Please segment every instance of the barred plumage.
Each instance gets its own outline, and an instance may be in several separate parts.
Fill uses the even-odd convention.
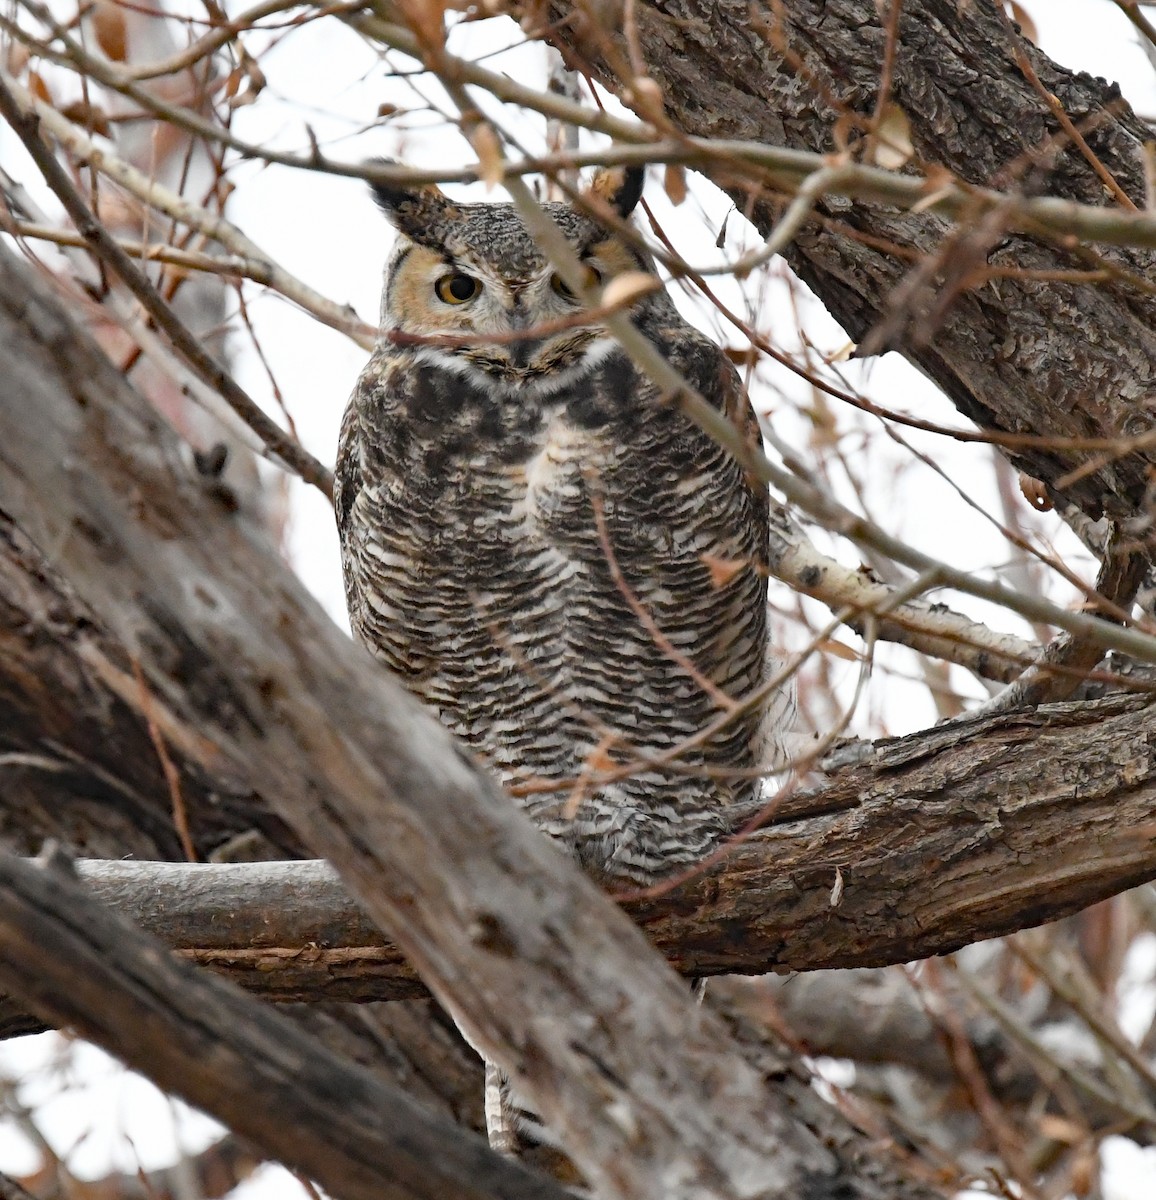
[[[382,315],[383,337],[357,384],[343,423],[337,473],[337,504],[350,615],[355,634],[510,785],[533,820],[598,875],[646,884],[701,858],[731,826],[730,806],[754,797],[767,734],[757,705],[705,738],[726,713],[726,697],[740,701],[764,683],[767,667],[766,578],[767,498],[732,457],[664,400],[597,323],[573,322],[581,310],[509,205],[454,204],[435,189],[409,192],[378,188],[378,200],[401,233],[388,268]],[[631,318],[679,371],[754,440],[758,432],[732,364],[715,344],[684,321],[661,288],[637,302]],[[594,278],[654,269],[647,256],[574,206],[546,206]],[[641,191],[641,172],[604,174],[593,194],[627,217]]]

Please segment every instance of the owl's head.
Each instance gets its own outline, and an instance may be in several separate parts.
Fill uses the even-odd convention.
[[[595,367],[615,343],[597,321],[582,323],[582,304],[539,249],[513,206],[507,203],[460,204],[433,187],[408,190],[373,184],[373,196],[400,234],[387,268],[382,305],[382,327],[432,340],[416,344],[414,353],[423,360],[472,378],[476,383],[543,394],[569,386]],[[652,271],[648,257],[587,213],[567,203],[548,203],[543,206],[560,228],[594,284],[628,271]],[[587,194],[624,218],[629,217],[642,195],[643,170],[635,168],[600,172]],[[668,302],[662,292],[649,299]]]

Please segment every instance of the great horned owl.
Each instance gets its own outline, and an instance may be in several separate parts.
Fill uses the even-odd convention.
[[[663,397],[552,268],[511,205],[456,203],[433,187],[412,191],[376,185],[375,198],[400,233],[387,268],[381,316],[382,339],[357,383],[343,422],[337,468],[337,505],[347,595],[354,634],[499,775],[534,821],[601,878],[646,884],[699,860],[732,828],[733,805],[753,799],[765,739],[759,707],[732,708],[765,682],[768,497],[735,460]],[[630,313],[635,324],[694,387],[755,441],[758,430],[734,369],[718,346],[682,319],[661,287],[642,298]],[[626,272],[654,272],[650,257],[584,209],[628,218],[642,194],[642,171],[602,172],[581,206],[546,204],[595,285]]]

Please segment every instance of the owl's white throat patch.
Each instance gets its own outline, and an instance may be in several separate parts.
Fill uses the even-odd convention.
[[[480,391],[504,398],[542,399],[572,389],[593,374],[619,344],[613,337],[604,335],[596,337],[579,352],[571,363],[563,366],[555,365],[547,372],[536,371],[531,367],[520,367],[511,361],[503,362],[496,361],[493,368],[484,367],[457,352],[434,346],[422,346],[415,351],[414,358],[417,363],[446,371],[467,380]]]

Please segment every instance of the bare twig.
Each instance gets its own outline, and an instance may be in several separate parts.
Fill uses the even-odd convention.
[[[1066,630],[1045,647],[1037,660],[1013,683],[984,704],[959,718],[967,721],[978,715],[986,715],[1068,698],[1078,687],[1083,674],[1095,666],[1103,656],[1103,648],[1094,642],[1089,642]],[[1094,589],[1094,596],[1100,597],[1108,619],[1115,620],[1123,616],[1122,610],[1130,607],[1149,570],[1147,555],[1120,548],[1121,536],[1115,529],[1109,539]]]
[[[827,156],[754,142],[692,138],[656,142],[652,126],[613,117],[558,95],[540,91],[443,51],[438,64],[455,79],[483,87],[499,99],[624,141],[611,149],[533,158],[487,166],[485,174],[500,169],[503,179],[548,170],[554,173],[589,165],[666,162],[685,164],[731,176],[736,170],[774,189],[792,194],[817,172],[832,166]],[[1005,212],[1010,228],[1063,239],[1070,236],[1106,244],[1156,248],[1156,215],[1044,197],[1033,198],[971,186],[941,175],[928,179],[854,163],[829,180],[825,194],[932,212],[951,219],[970,219],[992,208]],[[67,52],[54,50],[0,16],[0,26],[36,46],[39,53],[75,70],[79,62],[98,80],[142,104],[147,110],[207,139],[232,148],[244,157],[303,169],[360,178],[385,174],[398,185],[477,180],[484,173],[479,166],[446,170],[422,170],[410,168],[372,169],[325,158],[316,149],[308,155],[294,155],[245,142],[187,109],[164,103],[137,86],[130,74],[88,53],[70,40]],[[406,54],[421,58],[420,46],[411,32],[360,12],[346,20]]]
[[[624,313],[607,315],[604,323],[640,369],[696,423],[757,477],[777,488],[788,499],[824,527],[907,566],[945,586],[997,603],[1022,615],[1066,629],[1102,647],[1118,649],[1149,663],[1156,663],[1156,638],[1130,628],[1119,628],[1097,617],[1066,611],[1040,597],[1021,593],[996,581],[986,581],[917,550],[845,507],[811,482],[771,462],[766,455],[750,446],[740,432],[679,374]],[[568,242],[519,177],[505,182],[518,210],[537,241],[577,295],[587,291],[581,266]]]
[[[35,116],[41,127],[78,159],[123,187],[145,204],[198,231],[229,250],[246,264],[245,274],[270,287],[314,315],[323,323],[344,333],[368,349],[374,344],[376,329],[359,319],[356,313],[325,298],[289,273],[227,220],[163,186],[105,148],[101,147],[79,127],[0,70],[0,80],[13,95],[26,117]]]
[[[202,379],[222,395],[242,420],[258,435],[268,455],[288,467],[332,499],[333,489],[332,473],[276,425],[189,332],[162,297],[86,205],[65,172],[40,136],[38,118],[23,111],[6,79],[0,77],[0,112],[8,120],[85,239],[128,287]]]

